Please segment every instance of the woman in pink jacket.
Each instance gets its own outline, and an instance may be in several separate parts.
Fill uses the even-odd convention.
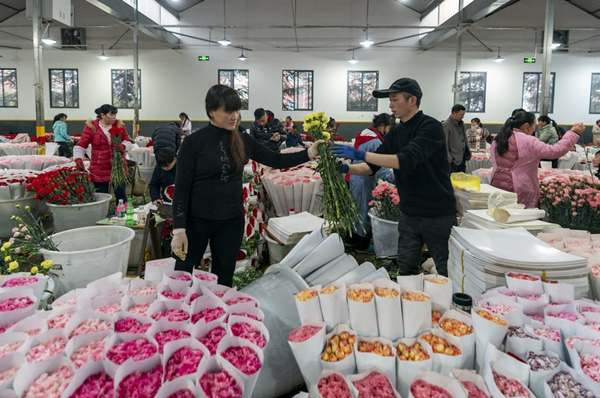
[[[585,126],[581,123],[576,123],[557,144],[551,145],[545,144],[532,135],[535,131],[536,123],[535,114],[528,112],[518,112],[513,117],[509,118],[491,145],[491,159],[493,164],[492,175],[490,185],[508,191],[517,193],[518,203],[523,204],[528,208],[537,207],[539,199],[539,191],[538,168],[541,159],[556,159],[567,153],[579,139],[580,135],[584,132]]]

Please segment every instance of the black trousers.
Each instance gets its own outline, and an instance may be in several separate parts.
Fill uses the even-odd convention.
[[[214,220],[199,218],[188,218],[186,222],[186,233],[188,240],[188,251],[185,262],[175,256],[176,264],[175,269],[190,272],[201,262],[207,246],[210,245],[212,260],[212,267],[211,272],[218,276],[218,283],[227,286],[232,286],[233,277],[238,253],[242,243],[244,228],[244,217],[241,215],[231,218],[222,220]]]
[[[127,203],[126,189],[125,185],[115,188],[114,193],[116,198],[117,204],[120,199],[122,199],[123,203]],[[96,192],[101,193],[108,193],[109,191],[109,182],[102,182],[100,183],[94,183],[95,189],[96,187]]]
[[[464,162],[459,165],[453,164],[455,163],[450,163],[450,173],[461,172],[465,173],[466,171],[466,163]]]
[[[70,158],[72,157],[71,151],[67,142],[59,142],[58,145],[59,152],[59,156]]]

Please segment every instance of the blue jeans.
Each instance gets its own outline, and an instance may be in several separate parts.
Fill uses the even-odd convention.
[[[199,218],[188,218],[186,222],[186,233],[188,240],[188,252],[184,261],[175,256],[176,260],[176,264],[175,269],[190,272],[201,263],[206,247],[210,244],[212,260],[211,272],[218,276],[218,283],[227,286],[232,286],[233,278],[237,257],[243,238],[245,221],[243,215],[240,215],[229,219],[219,220],[214,220]]]
[[[401,213],[398,225],[399,234],[398,245],[398,256],[397,260],[400,275],[415,275],[420,273],[421,255],[424,244],[426,244],[435,263],[437,271],[441,275],[448,276],[447,263],[449,255],[448,243],[450,234],[453,226],[457,225],[457,221],[456,216],[430,217],[415,217],[406,215]]]

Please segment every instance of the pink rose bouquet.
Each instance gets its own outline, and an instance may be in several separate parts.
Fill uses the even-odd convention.
[[[146,315],[150,306],[150,304],[139,304],[141,305],[136,305],[131,307],[127,312],[129,312],[133,314]]]
[[[14,325],[17,323],[15,322],[9,324],[8,325],[0,326],[0,334],[5,332]]]
[[[0,358],[1,358],[9,354],[14,352],[22,346],[25,342],[24,340],[20,340],[22,341],[17,341],[10,343],[5,344],[1,346],[0,347]]]
[[[231,299],[227,300],[226,304],[230,306],[240,303],[248,302],[257,304],[256,300],[253,299],[249,297],[241,296],[243,297],[238,297]]]
[[[262,365],[260,362],[258,355],[252,348],[244,346],[239,347],[230,347],[220,355],[229,362],[236,368],[246,375],[252,375],[259,371]]]
[[[112,322],[107,322],[97,318],[91,318],[84,321],[77,326],[70,335],[69,338],[80,335],[87,334],[110,329],[114,326]]]
[[[189,332],[181,330],[173,329],[168,330],[159,332],[153,336],[159,345],[159,351],[162,355],[163,351],[164,345],[169,342],[181,339],[188,338],[191,336]]]
[[[46,342],[31,348],[27,353],[26,358],[28,363],[35,363],[43,361],[49,358],[62,353],[66,349],[67,339],[64,337],[60,336],[52,339]]]
[[[50,319],[48,319],[48,325],[49,329],[63,329],[65,328],[67,323],[74,314],[72,313],[64,313]]]
[[[64,307],[68,307],[76,305],[76,298],[73,298],[63,302],[54,302],[52,305],[52,307],[60,308]]]
[[[169,276],[170,279],[187,282],[192,280],[191,276],[188,274],[184,274],[182,275],[177,277],[173,276]]]
[[[199,272],[194,275],[197,279],[205,281],[213,281],[217,280],[217,277],[208,273],[200,272]]]
[[[226,312],[223,308],[219,307],[214,308],[208,308],[201,311],[197,313],[192,315],[191,321],[193,325],[203,318],[206,323],[209,323],[224,316]]]
[[[200,350],[187,347],[182,347],[174,353],[168,361],[165,367],[165,380],[169,381],[188,374],[195,373],[203,356],[203,352]]]
[[[306,325],[298,328],[291,332],[289,336],[288,341],[294,343],[298,343],[303,342],[307,340],[312,337],[323,328],[320,326],[316,326]]]
[[[174,292],[170,291],[162,291],[160,294],[165,297],[170,299],[177,300],[183,299],[185,296],[185,294],[181,293]]]
[[[113,387],[114,389],[114,380],[104,372],[99,372],[99,373],[89,376],[69,398],[101,398],[105,397],[109,398],[114,397]]]
[[[228,290],[223,290],[219,291],[212,291],[213,294],[220,298],[224,298],[223,297],[227,291]]]
[[[29,335],[31,337],[36,335],[40,333],[41,333],[42,329],[40,328],[36,328],[34,329],[26,330],[25,333]]]
[[[337,374],[333,374],[331,375],[320,379],[317,387],[320,395],[324,398],[352,398],[349,388],[343,377]]]
[[[517,380],[509,379],[507,377],[498,375],[494,371],[493,375],[495,383],[501,393],[508,397],[531,397],[531,396],[527,389],[521,382]]]
[[[0,312],[6,312],[13,311],[26,308],[33,305],[34,301],[28,297],[15,297],[4,300],[0,302]]]
[[[226,334],[225,328],[218,326],[207,333],[206,337],[197,339],[209,350],[211,356],[216,354],[216,350],[218,345],[221,340]]]
[[[577,315],[568,313],[562,313],[564,312],[558,313],[548,312],[547,316],[563,319],[565,319],[569,321],[575,321],[578,319]]]
[[[151,295],[157,294],[157,287],[155,286],[146,286],[148,287],[144,287],[131,291],[128,292],[128,295],[132,296],[136,296]]]
[[[461,383],[468,393],[468,397],[471,398],[488,398],[488,396],[485,392],[480,389],[473,383],[469,381],[461,381]]]
[[[61,394],[67,387],[74,375],[68,366],[63,365],[54,372],[52,374],[44,373],[38,377],[24,393],[22,398],[38,398],[42,397],[47,398],[60,398]]]
[[[75,368],[78,369],[86,363],[91,361],[94,362],[99,361],[104,359],[104,348],[107,338],[103,338],[93,342],[87,345],[79,347],[71,356],[70,358]]]
[[[555,342],[560,342],[561,338],[560,337],[560,332],[557,330],[550,328],[544,327],[546,328],[537,328],[532,331],[538,336],[549,339]]]
[[[248,318],[253,319],[257,321],[261,321],[262,320],[258,318],[260,317],[247,313],[244,312],[240,313],[231,313],[232,317],[234,315],[239,316],[243,316]]]
[[[195,398],[194,394],[188,389],[182,389],[168,396],[167,398]]]
[[[173,308],[172,310],[162,311],[158,312],[151,316],[151,318],[157,321],[161,319],[166,318],[170,322],[178,322],[187,321],[190,317],[189,313],[181,309],[177,310]]]
[[[574,348],[575,343],[579,342],[580,341],[586,342],[597,347],[600,347],[600,339],[589,338],[585,338],[574,336],[573,336],[566,339],[565,340],[565,344],[570,348]]]
[[[353,383],[358,391],[361,398],[372,398],[387,397],[394,398],[394,390],[385,374],[372,372],[365,378],[359,381]]]
[[[535,315],[529,315],[529,317],[533,320],[543,323],[545,323],[545,318],[543,316]]]
[[[101,306],[101,307],[95,310],[96,313],[113,314],[120,312],[121,312],[121,307],[119,303],[113,303],[113,304]]]
[[[600,309],[599,309],[595,307],[585,306],[587,307],[582,307],[580,310],[581,313],[588,312],[600,313]]]
[[[16,367],[0,373],[0,385],[11,378],[17,373],[20,368],[20,366],[18,366]]]
[[[230,327],[231,331],[234,336],[242,338],[251,342],[257,345],[258,347],[263,348],[266,346],[266,341],[264,336],[258,331],[254,330],[253,326],[248,323],[244,322],[239,322]]]
[[[444,389],[436,385],[430,384],[423,380],[419,379],[412,383],[410,387],[410,391],[414,398],[428,398],[432,397],[439,398],[452,398],[452,396]]]
[[[154,397],[160,388],[162,383],[163,370],[161,365],[157,365],[149,372],[136,372],[129,375],[122,380],[117,389],[116,398],[131,398]]]
[[[38,282],[39,280],[37,277],[33,276],[25,276],[23,277],[18,277],[10,279],[3,284],[2,287],[5,288],[9,288],[26,286],[34,284]]]
[[[519,309],[517,308],[512,306],[499,304],[493,304],[489,305],[485,305],[481,308],[485,309],[494,314],[501,315],[505,315],[510,312],[516,311]]]
[[[592,379],[594,382],[599,383],[600,381],[600,358],[595,355],[587,353],[580,354],[581,366],[584,374]]]
[[[157,347],[144,338],[134,340],[121,342],[113,347],[106,353],[106,357],[115,364],[120,365],[130,358],[131,358],[135,361],[139,361],[151,357],[156,354],[158,351]]]
[[[202,296],[202,294],[198,293],[193,293],[192,295],[191,293],[189,300],[188,299],[188,304],[191,305],[193,301]]]
[[[151,325],[151,323],[143,324],[136,319],[132,318],[126,318],[115,322],[115,333],[146,333]]]
[[[217,373],[207,372],[202,375],[199,380],[199,383],[202,389],[208,398],[242,398],[242,390],[233,377],[224,370],[222,370]]]

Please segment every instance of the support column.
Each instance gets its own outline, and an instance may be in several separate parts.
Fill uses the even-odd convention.
[[[44,145],[45,141],[44,107],[43,88],[42,65],[42,58],[41,35],[43,31],[42,26],[42,0],[34,0],[33,3],[32,21],[33,27],[33,41],[34,63],[34,75],[36,126],[36,137],[42,138],[40,144]],[[43,148],[38,151],[39,154],[45,154],[45,149]]]
[[[140,101],[139,94],[139,59],[138,36],[138,1],[140,0],[135,0],[135,13],[133,35],[133,40],[134,82],[134,108],[133,127],[132,136],[134,139],[139,136],[139,105]]]
[[[460,103],[460,80],[462,64],[462,31],[461,26],[463,19],[463,0],[459,0],[458,20],[457,33],[457,43],[456,60],[454,82],[454,100],[453,105]]]
[[[541,85],[542,96],[540,106],[540,116],[548,114],[550,107],[550,101],[551,63],[553,35],[554,29],[555,0],[546,0],[546,8],[543,53],[542,78],[542,87]]]

